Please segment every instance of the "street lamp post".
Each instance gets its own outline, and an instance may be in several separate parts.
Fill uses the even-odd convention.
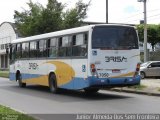
[[[106,24],[108,24],[108,0],[106,0]]]
[[[147,60],[147,17],[146,4],[147,0],[138,0],[138,2],[143,2],[144,4],[144,62],[148,61]]]

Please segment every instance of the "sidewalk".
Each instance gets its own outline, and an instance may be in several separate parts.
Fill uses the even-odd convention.
[[[124,92],[133,93],[142,94],[156,96],[160,96],[160,79],[146,78],[148,79],[142,79],[141,82],[142,89],[141,87],[139,88],[140,87],[136,88],[130,87],[116,88],[111,89],[111,90],[120,92]]]

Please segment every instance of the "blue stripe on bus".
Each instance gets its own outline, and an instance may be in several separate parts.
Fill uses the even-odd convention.
[[[9,77],[11,81],[16,80],[16,74],[15,73],[11,73],[10,72]]]
[[[133,77],[117,78],[103,78],[89,77],[88,79],[84,80],[84,78],[75,78],[71,81],[68,83],[64,85],[60,86],[60,88],[71,89],[81,89],[93,86],[105,86],[109,85],[107,86],[122,85],[130,85],[139,84],[140,82],[140,76],[138,76],[134,78]]]
[[[80,78],[76,77],[68,83],[64,85],[61,85],[60,88],[70,89],[74,89],[72,90],[76,89],[79,90],[77,89],[82,89],[88,87],[89,86],[89,82],[88,79],[84,80],[84,78]]]
[[[28,79],[35,78],[42,76],[43,75],[33,74],[21,74],[22,76],[22,80]],[[9,76],[11,81],[16,80],[16,73],[10,73],[10,75]]]
[[[74,89],[76,90],[85,88],[93,86],[102,86],[109,85],[107,86],[118,85],[126,85],[139,84],[140,82],[140,76],[136,76],[135,78],[131,77],[115,78],[103,78],[89,77],[86,79],[78,77],[76,77],[68,83],[63,85],[59,86],[61,88],[70,89]],[[22,78],[23,80],[27,79],[36,78],[41,76],[43,75],[33,74],[22,74]],[[10,73],[10,80],[16,80],[16,74],[14,73]]]

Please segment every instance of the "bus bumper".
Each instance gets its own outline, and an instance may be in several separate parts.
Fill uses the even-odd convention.
[[[58,87],[68,89],[78,90],[86,88],[90,88],[95,87],[100,89],[103,88],[109,88],[118,87],[131,86],[140,84],[140,79],[141,77],[139,76],[135,76],[137,77],[131,77],[115,78],[103,78],[89,77],[85,79],[83,78],[75,78],[71,81],[68,83]]]
[[[116,78],[102,78],[90,77],[88,78],[89,82],[89,87],[120,87],[129,86],[136,85],[140,84],[140,80],[141,78],[139,75],[135,77],[130,77]]]

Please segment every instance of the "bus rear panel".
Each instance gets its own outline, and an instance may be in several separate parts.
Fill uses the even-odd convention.
[[[88,78],[89,82],[89,86],[98,87],[111,87],[128,86],[140,84],[139,66],[140,58],[140,54],[138,44],[138,39],[137,34],[134,28],[133,27],[123,26],[98,26],[93,28],[92,36],[91,49],[90,53],[89,54],[89,66],[90,64],[89,73],[90,73]]]

